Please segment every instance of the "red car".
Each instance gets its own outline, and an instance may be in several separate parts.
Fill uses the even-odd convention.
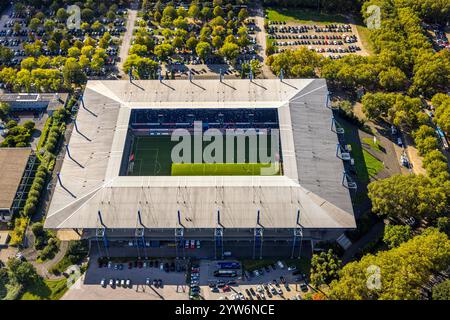
[[[227,285],[225,285],[222,290],[224,291],[222,292],[227,292],[231,291],[230,287]]]

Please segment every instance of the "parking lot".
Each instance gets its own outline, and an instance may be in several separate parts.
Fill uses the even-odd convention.
[[[143,299],[148,300],[184,300],[188,299],[188,287],[186,284],[186,271],[170,271],[164,270],[164,266],[167,262],[171,266],[172,260],[159,260],[157,265],[154,259],[151,267],[149,263],[142,262],[136,265],[136,260],[131,260],[128,262],[113,262],[104,264],[101,268],[94,257],[91,261],[88,269],[82,278],[75,285],[71,287],[63,298],[66,300],[93,300],[91,299],[106,300]],[[163,264],[163,269],[161,269],[161,261]],[[129,285],[126,284],[128,279]],[[129,264],[131,261],[131,269]]]
[[[248,271],[243,273],[240,269],[236,270],[236,277],[218,277],[214,276],[215,271],[219,270],[218,261],[208,261],[204,260],[199,263],[198,274],[198,282],[194,281],[193,287],[199,286],[199,298],[207,300],[300,300],[307,293],[311,290],[304,280],[304,276],[293,268],[288,267],[285,263],[277,264],[268,264],[264,267],[258,269],[257,273]]]
[[[328,25],[300,24],[293,22],[270,21],[267,32],[274,46],[278,48],[277,52],[281,52],[287,49],[295,50],[301,47],[307,47],[308,49],[329,57],[337,59],[347,54],[358,54],[365,55],[367,54],[364,49],[355,26],[350,24],[332,24]]]

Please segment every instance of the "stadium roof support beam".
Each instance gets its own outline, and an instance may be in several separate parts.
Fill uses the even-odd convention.
[[[147,260],[147,255],[145,239],[145,228],[142,223],[141,214],[140,210],[138,210],[137,215],[138,225],[135,230],[135,236],[138,258],[139,260],[141,257],[139,248],[141,245],[144,249],[144,255]]]
[[[299,253],[297,258],[300,259],[303,240],[303,228],[300,223],[300,209],[298,209],[297,214],[296,221],[296,225],[293,231],[293,242],[291,255],[291,259],[293,259],[295,255],[295,250],[297,246],[298,243],[299,245]]]
[[[332,131],[339,134],[343,134],[345,133],[345,129],[337,122],[334,116],[332,117],[331,126],[331,131]]]
[[[345,187],[349,189],[355,190],[356,192],[357,188],[357,183],[353,181],[349,175],[348,175],[346,171],[343,172],[342,185]]]
[[[184,227],[181,223],[181,212],[179,209],[177,212],[178,225],[179,225],[175,230],[175,238],[176,258],[180,258],[179,251],[181,248],[183,258],[185,258],[185,254],[183,242],[184,238]]]
[[[254,242],[253,259],[262,259],[263,238],[263,229],[262,227],[258,227],[254,229]]]
[[[351,160],[351,158],[350,153],[346,151],[346,150],[342,148],[342,147],[338,142],[336,150],[336,157],[340,158],[342,160],[347,161]]]
[[[100,245],[100,241],[101,243],[102,241],[105,252],[105,256],[109,259],[110,255],[108,249],[109,245],[106,233],[106,227],[103,222],[102,215],[100,210],[98,210],[98,221],[100,225],[100,226],[97,227],[96,232],[96,240],[98,247],[98,251],[101,256],[102,253],[101,247]]]

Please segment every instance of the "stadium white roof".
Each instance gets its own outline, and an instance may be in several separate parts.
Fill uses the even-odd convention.
[[[60,173],[61,182],[56,185],[44,227],[55,229],[84,228],[96,228],[101,226],[98,215],[99,209],[102,214],[102,223],[109,228],[136,228],[138,223],[138,209],[141,213],[142,223],[146,228],[175,228],[179,226],[177,212],[181,213],[182,226],[188,228],[217,228],[217,211],[220,210],[220,225],[226,228],[253,228],[257,226],[256,211],[260,210],[260,225],[266,228],[292,228],[297,226],[297,211],[300,210],[300,224],[305,228],[355,228],[355,223],[349,190],[342,185],[343,163],[336,156],[337,134],[330,130],[332,111],[326,107],[328,90],[324,79],[306,79],[234,80],[225,79],[221,82],[217,80],[132,81],[89,81],[84,92],[84,108],[80,107],[76,121],[78,130],[73,130],[69,144],[71,157],[66,153]],[[278,108],[284,176],[244,176],[152,177],[119,176],[130,113],[135,108]]]

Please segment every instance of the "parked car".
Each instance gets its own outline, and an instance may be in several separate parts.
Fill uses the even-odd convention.
[[[106,287],[106,280],[103,278],[100,283],[100,284],[102,287]]]
[[[150,285],[151,283],[151,282],[150,278],[146,278],[146,283],[145,281],[146,285]]]
[[[301,291],[306,292],[308,291],[308,285],[307,287],[306,283],[301,283],[300,286]]]

